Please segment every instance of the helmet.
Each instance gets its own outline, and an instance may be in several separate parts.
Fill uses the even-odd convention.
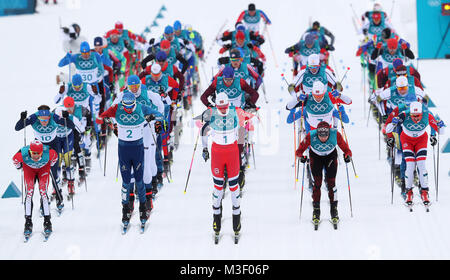
[[[313,29],[315,27],[320,28],[320,22],[316,21],[314,21],[312,25]]]
[[[138,76],[136,75],[130,75],[127,80],[127,84],[130,85],[138,85],[140,84],[140,80]]]
[[[230,52],[230,58],[233,59],[237,58],[241,58],[241,53],[238,49],[234,48],[235,49],[231,49]]]
[[[225,92],[221,92],[217,94],[215,100],[216,107],[218,110],[219,114],[223,116],[227,114],[229,109],[229,100],[227,95]]]
[[[78,34],[79,36],[81,30],[80,26],[76,23],[73,23],[72,26],[74,30],[77,35],[78,38]]]
[[[242,31],[237,31],[235,37],[236,39],[240,39],[241,40],[245,39],[245,33]]]
[[[166,26],[164,30],[164,33],[167,34],[172,34],[174,31],[172,26]]]
[[[169,49],[171,44],[170,45],[170,41],[166,40],[162,40],[160,44],[161,49]]]
[[[314,43],[315,37],[313,34],[309,33],[305,36],[305,44],[308,45],[312,45]]]
[[[76,74],[72,76],[72,85],[75,86],[81,86],[83,83],[82,78],[80,74]]]
[[[382,30],[381,34],[383,39],[388,39],[390,38],[392,33],[390,28],[386,28]]]
[[[94,46],[103,46],[103,38],[98,36],[99,37],[95,37],[94,40]]]
[[[81,53],[85,53],[90,52],[90,47],[88,42],[84,41],[80,44],[80,51]]]
[[[378,12],[382,11],[382,7],[380,3],[376,2],[375,2],[373,6],[373,11],[378,11]]]
[[[408,81],[406,77],[405,76],[401,76],[396,79],[396,87],[399,88],[404,87],[408,87]]]
[[[161,71],[161,66],[159,64],[155,63],[151,66],[151,73],[154,74],[159,74]]]
[[[73,98],[69,96],[65,98],[64,101],[64,107],[69,108],[73,108],[75,106],[75,102]]]
[[[394,70],[395,69],[398,67],[403,65],[403,62],[401,58],[395,58],[392,63],[393,63]]]
[[[420,102],[416,101],[415,101],[411,103],[409,108],[410,114],[422,114],[422,104]]]
[[[174,23],[173,28],[176,32],[177,31],[181,30],[182,26],[180,21],[178,20],[177,19]]]
[[[225,68],[223,70],[222,74],[223,78],[234,78],[234,70],[231,66],[227,65],[229,66],[225,66]]]
[[[318,96],[323,95],[325,91],[325,86],[322,82],[317,80],[313,84],[312,90],[312,94]]]
[[[255,4],[252,3],[248,5],[248,10],[251,11],[255,11],[256,9]]]
[[[307,65],[310,66],[316,66],[320,65],[320,56],[317,54],[312,54],[308,56]]]
[[[167,54],[163,51],[158,51],[156,54],[155,58],[157,59],[155,60],[161,62],[166,60],[167,58]]]
[[[33,153],[43,154],[43,145],[41,141],[34,139],[36,140],[31,141],[31,142],[29,146],[29,151]]]
[[[115,29],[118,30],[123,30],[123,23],[119,21],[118,20],[115,24]]]

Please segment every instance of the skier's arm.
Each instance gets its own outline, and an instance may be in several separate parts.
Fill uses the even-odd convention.
[[[250,103],[254,105],[255,105],[259,97],[259,95],[257,91],[247,84],[247,82],[243,79],[241,79],[240,82],[241,87],[246,93],[250,94]]]
[[[56,104],[60,102],[67,93],[68,91],[68,87],[67,87],[63,84],[62,86],[61,84],[59,91],[56,95],[54,99],[54,100]]]
[[[155,54],[153,53],[151,53],[145,57],[141,62],[141,65],[143,69],[145,69],[147,65],[147,63],[155,59]]]
[[[71,129],[75,129],[75,125],[73,121],[69,118],[66,118],[60,117],[56,114],[53,114],[53,118],[56,123],[62,125],[62,126],[66,126]]]
[[[182,63],[183,67],[182,66],[181,73],[183,74],[185,73],[188,67],[188,63],[189,64],[187,60],[179,53],[176,54],[176,59]]]
[[[108,118],[115,118],[116,113],[118,106],[119,105],[115,105],[109,108],[105,111],[98,117],[99,119]]]
[[[16,169],[18,169],[22,168],[23,160],[22,154],[20,150],[13,156],[12,160],[13,160],[14,167],[15,165]]]
[[[28,117],[29,118],[23,119],[21,119],[16,123],[15,128],[16,131],[20,131],[22,129],[26,126],[31,125],[35,123],[37,119],[37,116],[34,114],[33,114]],[[24,121],[25,119],[25,124],[24,126]]]
[[[261,77],[254,69],[251,65],[247,64],[247,68],[249,73],[253,78],[255,81],[255,88],[257,91],[262,82],[262,78]]]
[[[324,27],[322,27],[324,31],[324,34],[330,38],[331,42],[330,41],[329,45],[333,45],[335,40],[335,38],[333,34],[327,29]]]
[[[58,64],[59,67],[63,67],[73,62],[74,62],[76,55],[73,55],[69,53],[67,53],[66,56],[61,59]]]
[[[271,22],[267,15],[261,10],[259,10],[260,12],[261,17],[265,22],[268,26],[269,24],[270,26]]]
[[[213,107],[213,105],[208,101],[208,97],[214,94],[216,87],[217,79],[214,79],[210,86],[209,86],[201,96],[200,98],[203,104],[208,107]]]
[[[184,90],[184,86],[185,80],[184,75],[180,72],[176,66],[172,66],[174,70],[174,79],[175,77],[178,81],[179,86],[179,90],[180,92]]]
[[[296,151],[296,156],[298,157],[302,157],[305,150],[310,146],[311,142],[310,143],[311,137],[309,132],[304,139],[300,144],[297,150]]]

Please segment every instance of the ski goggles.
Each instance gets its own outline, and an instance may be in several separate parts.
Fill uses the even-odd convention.
[[[30,149],[29,153],[30,151],[30,155],[40,157],[42,156],[43,152],[31,151]]]
[[[81,90],[81,89],[83,85],[84,84],[76,85],[72,84],[73,89],[77,91]]]
[[[422,113],[416,113],[414,114],[410,114],[411,118],[414,122],[416,122],[420,121],[420,120],[422,117]]]
[[[128,87],[130,90],[131,91],[135,92],[139,90],[140,84],[135,84],[131,85],[128,85]]]
[[[234,62],[238,61],[242,61],[244,59],[242,58],[231,58],[230,56],[230,61]]]
[[[320,65],[312,65],[307,67],[311,70],[318,70],[320,67]]]
[[[133,103],[126,103],[122,102],[122,104],[124,108],[130,110],[128,109],[133,109],[136,104],[136,101],[131,102]]]
[[[408,90],[408,86],[404,86],[400,87],[397,87],[398,91],[404,91]]]
[[[323,127],[319,127],[321,128],[317,128],[317,135],[320,137],[328,137],[329,135],[329,130],[330,132],[329,128]]]
[[[223,81],[228,84],[232,83],[234,79],[235,78],[223,78]]]
[[[154,79],[155,80],[159,80],[162,75],[162,72],[160,72],[156,74],[155,73],[151,73],[151,75]]]

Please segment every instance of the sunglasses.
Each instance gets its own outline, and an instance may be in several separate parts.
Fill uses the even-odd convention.
[[[229,83],[233,82],[233,79],[235,78],[224,78],[224,80],[223,78],[224,82]]]
[[[230,58],[230,61],[234,62],[237,61],[242,61],[242,58]]]
[[[131,103],[133,104],[126,104],[122,103],[123,107],[126,109],[131,109],[135,106],[136,102]]]
[[[73,85],[72,86],[73,88],[78,91],[82,88],[82,85],[77,85],[79,86]]]
[[[48,122],[50,119],[50,117],[48,116],[41,116],[43,117],[38,117],[39,120],[44,122]]]
[[[312,70],[316,70],[320,68],[320,66],[319,65],[316,65],[312,66],[308,66],[308,68]]]
[[[408,90],[408,86],[404,86],[402,87],[397,87],[397,88],[399,91],[403,91]]]
[[[40,156],[44,153],[42,152],[38,152],[30,151],[30,154],[34,156]]]

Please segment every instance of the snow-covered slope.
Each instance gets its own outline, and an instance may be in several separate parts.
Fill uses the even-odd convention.
[[[376,123],[371,119],[367,128],[359,62],[355,55],[358,38],[352,23],[351,3],[360,16],[373,1],[253,1],[257,8],[264,10],[272,20],[269,33],[274,49],[273,54],[268,41],[262,46],[268,60],[265,80],[269,104],[261,97],[259,103],[262,122],[257,125],[256,164],[247,171],[246,191],[242,200],[242,237],[238,246],[232,242],[231,205],[229,195],[224,200],[223,238],[219,245],[213,245],[211,200],[212,182],[209,163],[204,163],[198,147],[187,192],[183,193],[197,131],[186,115],[182,145],[176,152],[172,172],[174,181],[170,185],[166,182],[157,199],[145,234],[139,234],[136,215],[132,220],[133,227],[125,237],[121,235],[120,175],[116,182],[117,152],[116,139],[112,137],[108,148],[106,178],[95,159],[86,192],[84,186],[77,188],[73,211],[68,201],[62,217],[52,216],[54,233],[48,243],[42,243],[37,233],[27,245],[22,242],[23,210],[20,199],[0,199],[0,259],[446,259],[450,258],[449,216],[450,184],[448,173],[450,163],[448,154],[441,154],[439,201],[435,202],[432,152],[429,148],[428,168],[432,202],[431,212],[426,214],[419,204],[415,212],[409,213],[402,204],[398,188],[395,189],[394,205],[390,204],[390,171],[384,151],[378,160],[378,133]],[[78,23],[89,42],[114,26],[115,21],[121,20],[127,28],[139,33],[151,23],[163,3],[168,8],[154,35],[159,35],[162,28],[178,19],[183,23],[189,23],[204,36],[206,51],[227,18],[226,28],[232,28],[237,17],[249,3],[236,0],[221,3],[214,1],[159,1],[81,0],[79,9],[70,9],[69,3],[39,8],[39,14],[0,18],[1,38],[9,38],[0,45],[2,60],[0,74],[3,108],[0,112],[0,130],[4,133],[0,155],[0,193],[12,180],[20,187],[20,174],[11,164],[11,156],[23,145],[23,132],[14,132],[14,126],[22,109],[32,113],[41,104],[52,104],[57,89],[55,82],[58,61],[63,55],[58,29],[60,16],[63,25]],[[348,66],[350,70],[344,83],[345,92],[354,99],[349,111],[351,122],[346,128],[358,177],[349,169],[353,216],[350,217],[349,198],[345,164],[341,157],[337,179],[339,206],[341,220],[340,229],[336,232],[328,222],[328,205],[326,192],[322,194],[322,215],[325,220],[317,232],[313,231],[310,221],[312,211],[310,194],[305,188],[302,216],[299,220],[301,178],[295,185],[293,162],[293,127],[285,123],[287,112],[284,108],[288,96],[282,73],[290,79],[290,60],[283,50],[297,41],[311,20],[318,20],[336,35],[335,51],[331,63],[340,79]],[[443,81],[450,66],[448,61],[421,61],[419,67],[427,92],[438,106],[433,111],[450,123],[450,110]],[[406,0],[397,2],[392,16],[394,25],[404,37],[415,36],[409,25],[416,24],[402,15],[415,13],[414,0]],[[209,80],[218,55],[218,47],[214,46],[201,73],[202,87],[206,88],[205,74]],[[35,193],[34,232],[40,233],[43,220],[37,215],[38,193]],[[389,13],[392,1],[380,1]],[[201,112],[203,105],[196,99],[195,112]],[[27,141],[32,140],[32,130],[27,128]],[[448,137],[441,136],[441,146]]]

